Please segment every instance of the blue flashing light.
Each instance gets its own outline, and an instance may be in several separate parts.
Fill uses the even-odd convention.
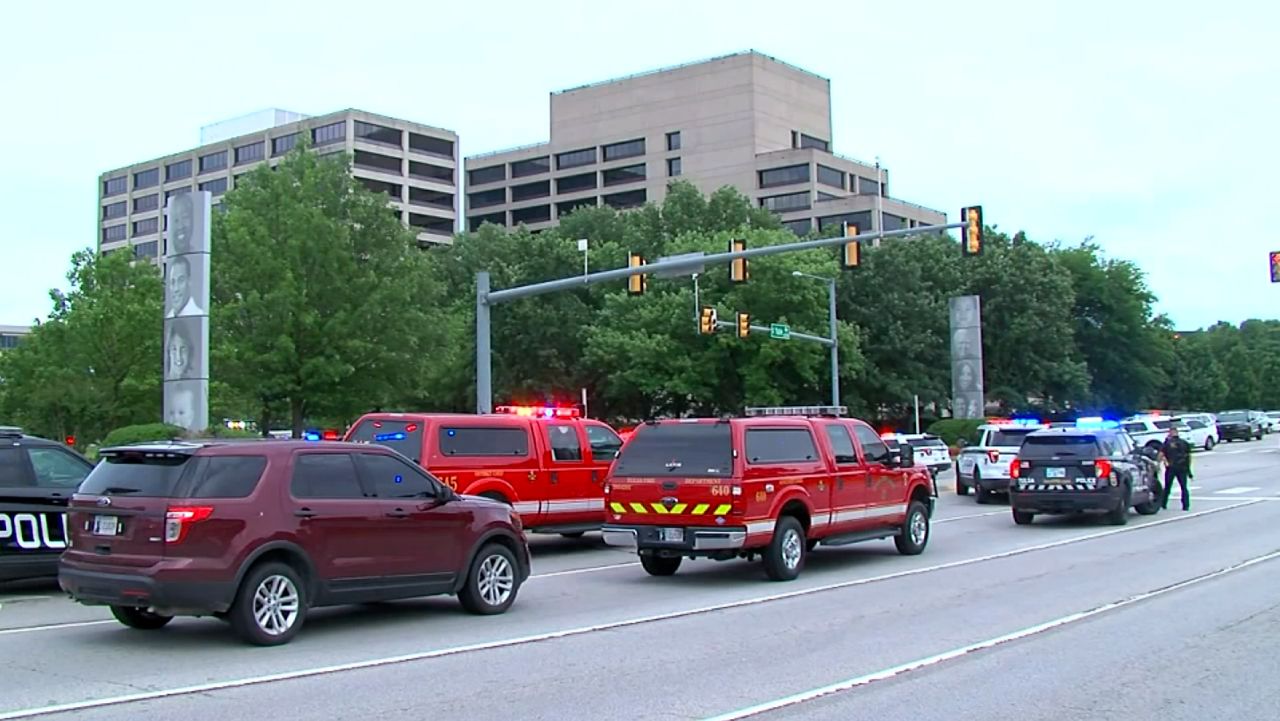
[[[394,432],[390,433],[376,434],[374,438],[375,442],[395,441],[400,440],[405,440],[407,436],[404,432]]]
[[[304,431],[303,436],[303,440],[311,442],[317,442],[321,441],[322,437],[319,432],[311,431]]]
[[[1120,425],[1118,421],[1107,419],[1100,417],[1082,417],[1077,419],[1075,425],[1080,428],[1107,429],[1112,429],[1119,428]]]
[[[1011,420],[1013,425],[1024,426],[1037,426],[1044,425],[1040,419],[1034,418],[1015,418]]]

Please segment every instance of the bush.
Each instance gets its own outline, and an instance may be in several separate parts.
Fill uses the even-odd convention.
[[[127,426],[115,429],[109,433],[99,447],[104,447],[154,441],[163,441],[183,437],[186,432],[182,427],[163,423],[152,423]]]
[[[225,438],[230,439],[247,438],[258,438],[262,437],[261,433],[254,431],[228,428],[224,425],[216,425],[210,427],[200,434],[192,434],[205,438]]]
[[[949,418],[936,421],[928,427],[928,432],[938,436],[950,447],[955,447],[961,439],[970,444],[978,442],[978,427],[986,423],[986,419],[961,419]]]

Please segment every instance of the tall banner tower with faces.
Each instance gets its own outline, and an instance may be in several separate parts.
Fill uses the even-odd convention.
[[[163,386],[163,414],[165,422],[193,431],[202,431],[208,427],[208,399],[211,226],[210,220],[212,195],[208,190],[171,195],[166,205],[166,221],[164,262],[165,276]]]
[[[951,297],[949,301],[950,317],[952,381],[953,397],[953,416],[957,418],[983,418],[985,414],[985,404],[982,347],[980,296],[975,295]]]

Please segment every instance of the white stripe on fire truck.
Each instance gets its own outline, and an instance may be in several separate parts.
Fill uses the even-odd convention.
[[[773,533],[776,524],[775,520],[770,519],[763,521],[749,522],[746,524],[747,534],[766,533]]]

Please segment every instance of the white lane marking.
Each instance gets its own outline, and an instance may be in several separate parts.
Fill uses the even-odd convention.
[[[900,578],[913,576],[1000,559],[1187,520],[1256,504],[1249,501],[1137,525],[1120,527],[977,557],[780,593],[653,615],[524,636],[393,656],[231,680],[216,681],[195,685],[37,707],[0,713],[0,721],[16,719],[238,688],[373,668],[540,642],[706,614],[723,610],[741,608]]]
[[[999,636],[867,674],[746,708],[703,719],[703,721],[734,721],[814,700],[823,696],[846,691],[952,660],[977,652],[1040,634],[1044,632],[1180,590],[1280,557],[1280,551],[1274,551],[1223,568],[1166,586],[1061,617]]]
[[[1007,515],[1011,512],[1007,510],[999,510],[981,513],[959,516],[935,519],[931,522],[935,524],[985,517],[996,515]]]
[[[1239,486],[1231,488],[1221,489],[1213,492],[1214,494],[1233,495],[1239,495],[1259,490],[1261,490],[1260,487],[1248,486]]]
[[[572,569],[543,573],[531,575],[529,580],[589,573],[625,567],[636,566],[641,564],[638,562],[623,562],[625,563],[610,564],[598,566]]]

